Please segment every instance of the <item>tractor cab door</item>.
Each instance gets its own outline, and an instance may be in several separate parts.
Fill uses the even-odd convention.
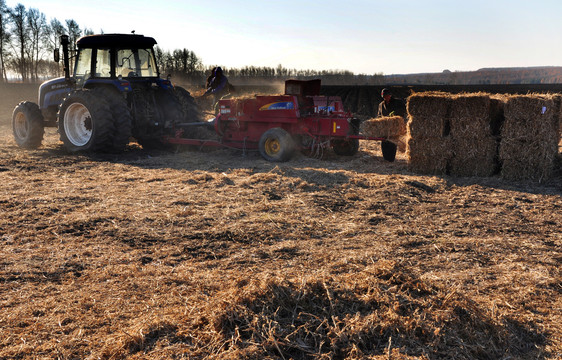
[[[82,87],[85,81],[91,77],[92,65],[92,55],[93,49],[89,48],[83,48],[79,50],[77,57],[75,67],[74,76],[75,80],[78,87]]]

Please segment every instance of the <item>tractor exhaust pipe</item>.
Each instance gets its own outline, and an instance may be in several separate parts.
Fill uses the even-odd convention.
[[[68,47],[69,43],[69,39],[68,35],[61,35],[60,39],[63,50],[63,60],[64,70],[65,80],[68,81],[70,80],[70,71],[69,66],[70,68],[69,59],[69,49]]]

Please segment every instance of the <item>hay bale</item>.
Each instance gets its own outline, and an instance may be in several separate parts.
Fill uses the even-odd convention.
[[[502,177],[512,180],[534,180],[541,181],[549,178],[553,174],[555,160],[558,153],[558,145],[560,138],[560,120],[561,104],[559,96],[545,95],[531,95],[513,96],[507,99],[504,112],[505,120],[501,133],[502,137],[499,155],[502,162]]]
[[[383,117],[370,119],[362,122],[360,126],[361,133],[365,135],[370,137],[395,138],[402,136],[406,134],[406,126],[404,118],[400,116],[394,116],[390,117]]]
[[[370,137],[374,137],[385,138],[397,145],[398,152],[406,152],[406,141],[405,136],[407,132],[406,124],[404,118],[400,116],[392,116],[390,117],[382,117],[369,119],[362,122],[360,126],[360,130],[363,135]]]
[[[452,151],[453,153],[449,163],[449,170],[451,175],[460,176],[491,176],[499,172],[498,151],[498,137],[488,135],[477,138],[465,138],[459,139],[454,136],[451,136]]]
[[[491,176],[499,170],[498,157],[498,151],[499,137],[494,134],[499,131],[502,107],[500,101],[492,100],[490,95],[482,93],[474,94],[460,94],[452,97],[450,116],[450,132],[453,155],[449,165],[450,174],[458,176]]]
[[[440,92],[425,92],[411,95],[408,99],[407,110],[410,120],[408,125],[412,136],[418,138],[422,137],[437,138],[449,135],[449,117],[451,101],[451,97],[449,94]]]
[[[407,126],[407,134],[406,139],[407,145],[406,154],[411,171],[428,174],[446,174],[448,171],[449,161],[452,156],[451,146],[449,118],[451,99],[450,95],[442,92],[426,92],[414,94],[408,98],[407,108],[408,114],[410,119]]]
[[[450,137],[427,137],[429,138],[407,136],[407,147],[406,154],[410,170],[418,173],[442,175],[447,174],[450,160],[452,156],[451,141],[452,141]]]
[[[475,94],[463,94],[451,97],[450,126],[451,134],[458,138],[477,137],[490,134],[490,97],[488,94],[479,93]]]

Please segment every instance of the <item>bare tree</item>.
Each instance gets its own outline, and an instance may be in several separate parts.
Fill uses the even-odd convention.
[[[70,45],[74,49],[75,45],[77,41],[80,37],[82,33],[82,32],[79,26],[75,20],[71,19],[67,19],[66,22]]]
[[[0,0],[0,82],[4,82],[7,81],[6,61],[8,58],[7,45],[10,40],[10,34],[8,30],[8,17],[9,13],[6,5],[5,0]]]
[[[65,34],[65,29],[61,22],[57,19],[52,19],[49,26],[47,26],[44,36],[45,36],[45,43],[48,51],[51,53],[56,49],[60,48],[60,39],[61,35]],[[59,64],[54,63],[52,70],[53,75],[60,75],[62,68]]]
[[[29,45],[27,50],[30,68],[29,69],[31,79],[35,81],[39,80],[39,69],[40,59],[44,52],[43,40],[44,36],[43,35],[47,26],[45,15],[36,9],[30,8],[27,12],[27,25],[29,33]]]
[[[18,3],[15,8],[10,11],[10,17],[13,28],[14,42],[11,44],[14,49],[15,54],[16,54],[13,60],[13,68],[19,72],[23,82],[27,81],[27,70],[26,51],[29,41],[26,19],[27,17],[27,13],[24,5]]]
[[[52,19],[49,26],[46,29],[45,36],[48,50],[52,51],[60,47],[60,36],[65,34],[65,29],[61,22],[57,19]]]
[[[194,51],[189,51],[188,62],[188,72],[192,74],[193,74],[203,69],[201,59],[197,57],[197,56]]]

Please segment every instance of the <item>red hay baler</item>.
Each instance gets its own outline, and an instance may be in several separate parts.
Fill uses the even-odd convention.
[[[256,96],[252,98],[219,100],[218,105],[218,114],[212,123],[195,123],[177,124],[176,135],[165,140],[172,144],[233,147],[239,149],[257,149],[267,161],[288,161],[296,149],[313,156],[322,156],[325,149],[331,147],[336,154],[350,156],[357,154],[360,139],[380,141],[384,159],[390,161],[394,160],[397,146],[384,138],[367,137],[359,134],[360,121],[344,110],[340,96],[320,96],[320,80],[301,81],[288,79],[285,84],[285,95]],[[189,127],[213,124],[218,140],[188,138]]]

